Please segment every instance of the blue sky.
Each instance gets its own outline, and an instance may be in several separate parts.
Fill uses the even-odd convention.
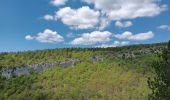
[[[74,47],[111,47],[127,45],[135,44],[152,43],[162,42],[170,40],[170,9],[169,11],[170,1],[168,0],[108,0],[0,0],[0,52],[32,50],[43,49],[55,48]]]

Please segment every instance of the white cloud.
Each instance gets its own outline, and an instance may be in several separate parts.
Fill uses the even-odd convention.
[[[53,31],[49,29],[45,29],[44,32],[41,32],[36,35],[38,36],[34,36],[28,35],[26,36],[25,39],[30,40],[36,40],[43,43],[56,43],[64,41],[64,38],[55,31]]]
[[[54,17],[51,15],[48,14],[43,17],[45,20],[54,20]]]
[[[102,17],[98,20],[100,20],[99,23],[98,29],[101,30],[105,29],[110,23],[111,22],[108,18]]]
[[[77,29],[84,29],[95,28],[99,30],[104,30],[111,22],[112,21],[117,21],[116,24],[117,26],[122,27],[128,27],[132,25],[132,23],[128,21],[129,22],[121,22],[121,20],[126,20],[138,18],[143,17],[150,17],[158,15],[163,11],[164,11],[167,9],[167,5],[163,4],[161,4],[161,0],[81,0],[83,1],[89,3],[87,4],[92,4],[94,5],[94,9],[89,8],[88,6],[84,6],[80,8],[76,9],[73,9],[69,7],[61,8],[58,12],[57,10],[55,15],[48,15],[44,16],[44,19],[47,20],[55,20],[60,19],[64,24],[69,26],[70,28]],[[56,6],[64,5],[68,0],[52,0],[51,3]]]
[[[115,24],[115,26],[120,27],[124,27],[124,28],[132,26],[134,24],[130,21],[126,21],[122,22],[124,21],[120,22],[122,21],[116,21]]]
[[[115,47],[120,46],[124,46],[129,44],[129,41],[114,41],[113,43],[109,45],[110,44],[103,44],[99,46],[96,46],[102,48]]]
[[[170,30],[170,25],[162,25],[157,28],[165,30]]]
[[[65,3],[69,0],[52,0],[51,3],[52,5],[56,6],[65,5]]]
[[[134,40],[139,41],[146,40],[150,39],[154,37],[154,33],[151,31],[144,33],[134,34],[130,32],[127,31],[121,34],[114,34],[114,38],[115,37],[119,39],[123,39]]]
[[[24,39],[29,40],[33,40],[35,38],[30,35],[28,35],[24,37],[26,38]]]
[[[111,35],[113,34],[107,31],[102,32],[98,31],[96,31],[89,33],[85,33],[80,36],[82,37],[76,38],[71,42],[71,44],[76,45],[82,44],[86,45],[98,43],[101,43],[110,41],[110,39]]]
[[[95,47],[100,48],[107,48],[111,47],[115,47],[117,46],[110,44],[112,45],[105,44],[103,44]]]
[[[128,45],[130,43],[127,41],[114,41],[113,45],[117,46],[121,46]]]
[[[100,10],[105,13],[106,13],[106,14],[110,19],[114,20],[131,19],[137,18],[140,17],[148,17],[155,16],[159,14],[163,11],[167,9],[167,7],[166,5],[162,5],[160,4],[160,0],[82,0],[88,3],[90,3],[94,4],[95,8]]]
[[[73,28],[84,29],[93,28],[98,24],[99,20],[98,20],[100,15],[99,11],[95,11],[95,10],[88,8],[90,7],[84,6],[78,9],[72,9],[69,7],[67,7],[63,8],[56,12],[56,13],[55,17],[59,19],[61,19],[62,22],[67,25],[72,27]]]

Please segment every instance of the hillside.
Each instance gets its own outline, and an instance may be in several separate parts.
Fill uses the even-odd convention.
[[[28,51],[24,52],[2,53],[0,55],[0,67],[1,71],[0,84],[0,100],[12,99],[13,100],[31,100],[29,99],[38,100],[55,100],[53,99],[62,100],[80,100],[103,99],[107,100],[111,99],[126,100],[146,100],[148,95],[151,91],[147,85],[147,78],[153,76],[152,70],[150,66],[150,63],[158,58],[157,53],[160,53],[162,49],[166,47],[167,43],[158,43],[160,44],[142,45],[138,45],[121,47],[111,48],[77,48],[55,49],[48,50]]]
[[[122,56],[125,56],[127,58],[131,58],[128,56],[135,56],[147,54],[152,54],[158,52],[168,44],[166,43],[158,43],[156,44],[137,45],[136,45],[112,48],[72,48],[54,49],[40,50],[34,51],[18,52],[6,53],[8,52],[0,53],[0,68],[11,68],[20,67],[26,65],[30,65],[40,63],[47,63],[60,62],[67,61],[73,59],[87,60],[90,56],[91,57],[98,55],[106,56],[111,54],[112,56],[109,57],[118,58],[122,58]]]

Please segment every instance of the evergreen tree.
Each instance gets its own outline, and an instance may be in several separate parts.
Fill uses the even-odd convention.
[[[152,66],[156,74],[154,78],[153,79],[149,78],[148,79],[148,83],[149,87],[152,91],[152,94],[149,95],[149,99],[152,100],[170,100],[170,42],[169,40],[168,47],[169,48],[165,48],[162,53],[161,55],[160,53],[160,57],[158,61],[153,62]]]

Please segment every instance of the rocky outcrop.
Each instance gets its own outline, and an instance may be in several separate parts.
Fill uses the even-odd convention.
[[[66,68],[70,66],[74,65],[81,62],[79,59],[73,59],[68,61],[62,62],[46,63],[42,63],[30,65],[23,66],[21,67],[17,67],[14,69],[2,69],[1,73],[3,74],[1,75],[7,78],[9,78],[13,75],[16,75],[17,76],[30,74],[32,72],[40,72],[50,68],[52,68],[56,66],[60,66],[62,68]],[[99,55],[90,57],[89,60],[90,62],[95,63],[95,62],[102,61],[107,58],[108,58],[125,59],[138,57],[144,55],[156,53],[160,53],[162,50],[162,48],[147,48],[138,50],[133,51],[129,51],[131,50],[124,52],[114,52],[110,53],[107,55],[103,56]]]
[[[145,49],[139,50],[124,52],[112,52],[114,53],[107,55],[112,58],[123,59],[133,58],[138,57],[143,55],[154,54],[160,53],[162,50],[162,48],[149,48]]]
[[[56,66],[61,66],[59,67],[65,68],[69,66],[74,65],[80,62],[80,60],[78,59],[72,59],[72,60],[59,63],[60,62],[48,63],[42,63],[30,65],[23,66],[21,67],[17,67],[13,69],[2,69],[1,73],[3,74],[1,75],[7,78],[9,78],[14,75],[17,76],[23,75],[27,75],[31,73],[32,72],[40,72],[46,70],[50,68],[52,68]]]
[[[67,61],[65,62],[61,62],[59,65],[60,67],[65,68],[70,67],[68,66],[74,65],[80,62],[80,60],[79,59],[75,59],[73,60]]]
[[[99,61],[103,61],[104,59],[104,57],[102,56],[92,56],[94,57],[90,57],[89,60],[89,61],[94,63]]]

